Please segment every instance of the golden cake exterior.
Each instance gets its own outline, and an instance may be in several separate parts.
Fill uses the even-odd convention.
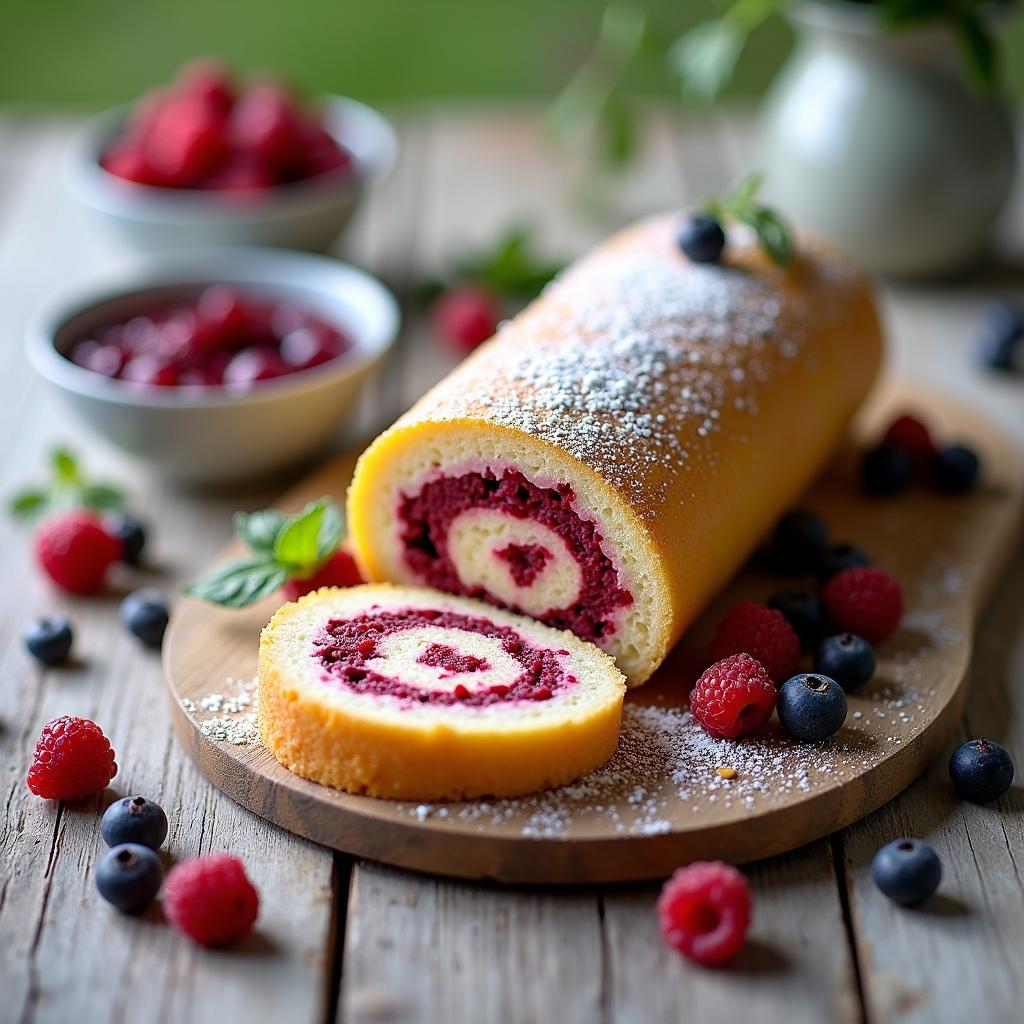
[[[359,461],[348,499],[349,531],[362,569],[369,579],[425,584],[477,596],[574,631],[610,652],[633,686],[648,678],[689,623],[823,467],[875,380],[882,358],[882,334],[869,285],[857,270],[824,246],[803,241],[789,267],[775,267],[753,243],[731,244],[722,265],[691,265],[676,245],[682,214],[655,218],[622,232],[568,269],[536,302],[504,327],[371,445]]]
[[[258,669],[258,721],[263,744],[286,767],[305,778],[357,794],[413,800],[461,799],[482,796],[513,796],[567,783],[600,766],[615,750],[625,687],[623,678],[607,655],[576,637],[482,603],[420,588],[367,585],[348,589],[324,588],[278,610],[262,633]]]

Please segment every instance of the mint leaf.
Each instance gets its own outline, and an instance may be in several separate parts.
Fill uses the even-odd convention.
[[[186,593],[209,602],[231,608],[244,608],[276,592],[286,581],[288,576],[285,570],[265,554],[226,563],[215,569],[207,576],[186,588]]]
[[[276,537],[273,549],[273,556],[276,562],[292,575],[300,575],[314,570],[320,559],[320,547],[319,540],[322,521],[329,503],[326,498],[308,505],[303,511],[287,522]]]
[[[105,511],[121,507],[125,501],[125,497],[122,491],[112,485],[98,483],[85,485],[80,492],[79,499],[82,506],[95,511]]]
[[[786,266],[792,259],[792,244],[788,228],[776,212],[768,207],[757,207],[738,219],[750,226],[756,233],[759,243],[775,264],[779,266]]]
[[[279,510],[271,508],[250,513],[238,512],[234,518],[235,534],[255,552],[271,554],[277,538],[287,521],[287,516]]]
[[[45,492],[37,490],[25,490],[15,495],[9,502],[9,510],[15,517],[26,518],[31,517],[42,510],[48,504],[48,497]]]
[[[764,182],[764,174],[760,172],[754,172],[738,183],[727,196],[725,202],[726,208],[736,210],[748,208],[753,203]]]
[[[58,482],[66,484],[76,484],[80,482],[80,472],[76,458],[70,450],[59,446],[51,451],[51,464],[55,478]]]
[[[320,524],[317,540],[317,560],[318,564],[325,561],[336,552],[341,542],[344,531],[344,520],[338,508],[333,504],[328,504],[325,509]]]

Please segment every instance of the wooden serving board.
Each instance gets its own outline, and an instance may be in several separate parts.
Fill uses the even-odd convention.
[[[259,743],[255,730],[254,677],[259,630],[275,609],[273,599],[246,611],[226,611],[187,598],[179,604],[163,648],[176,735],[207,777],[234,800],[285,829],[357,856],[438,874],[524,883],[590,883],[663,877],[689,859],[718,858],[740,863],[787,851],[848,825],[888,801],[917,777],[945,746],[964,709],[974,624],[1016,539],[1024,491],[1024,469],[1012,443],[978,413],[943,396],[892,383],[877,396],[853,430],[853,441],[803,503],[825,516],[835,540],[855,541],[904,582],[908,610],[900,631],[880,648],[877,676],[849,701],[850,715],[838,736],[818,746],[790,742],[774,722],[765,736],[742,741],[711,741],[689,717],[685,704],[713,626],[725,608],[745,597],[763,600],[783,585],[801,585],[745,570],[707,611],[648,684],[628,694],[619,751],[608,765],[575,785],[525,798],[435,805],[403,803],[348,795],[302,779],[281,766]],[[984,456],[984,484],[971,495],[947,498],[918,487],[896,498],[871,499],[856,484],[856,450],[899,410],[922,413],[941,439],[968,441]],[[322,494],[343,495],[355,455],[334,461],[282,500],[282,507],[295,508]],[[717,769],[733,769],[736,778],[726,779]]]

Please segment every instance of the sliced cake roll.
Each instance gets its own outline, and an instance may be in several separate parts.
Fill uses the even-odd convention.
[[[612,655],[631,685],[646,681],[683,630],[820,470],[876,377],[882,350],[880,328],[867,282],[853,267],[823,247],[803,242],[789,267],[775,267],[755,245],[732,240],[721,264],[691,264],[676,245],[682,214],[647,221],[615,237],[564,273],[539,299],[439,384],[363,453],[349,492],[349,530],[362,568],[369,579],[427,585],[515,610],[593,642]]]
[[[602,764],[615,750],[625,685],[610,656],[574,636],[480,602],[424,589],[383,585],[368,585],[345,589],[323,589],[279,609],[261,637],[258,676],[259,726],[264,745],[288,768],[306,778],[354,793],[393,798],[425,800],[517,795],[569,782]]]

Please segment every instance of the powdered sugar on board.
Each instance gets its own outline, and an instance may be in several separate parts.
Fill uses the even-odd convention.
[[[241,745],[259,743],[257,719],[257,679],[244,680],[229,676],[223,683],[221,689],[204,694],[197,700],[183,698],[181,702],[184,709],[197,723],[199,730],[206,738]]]

